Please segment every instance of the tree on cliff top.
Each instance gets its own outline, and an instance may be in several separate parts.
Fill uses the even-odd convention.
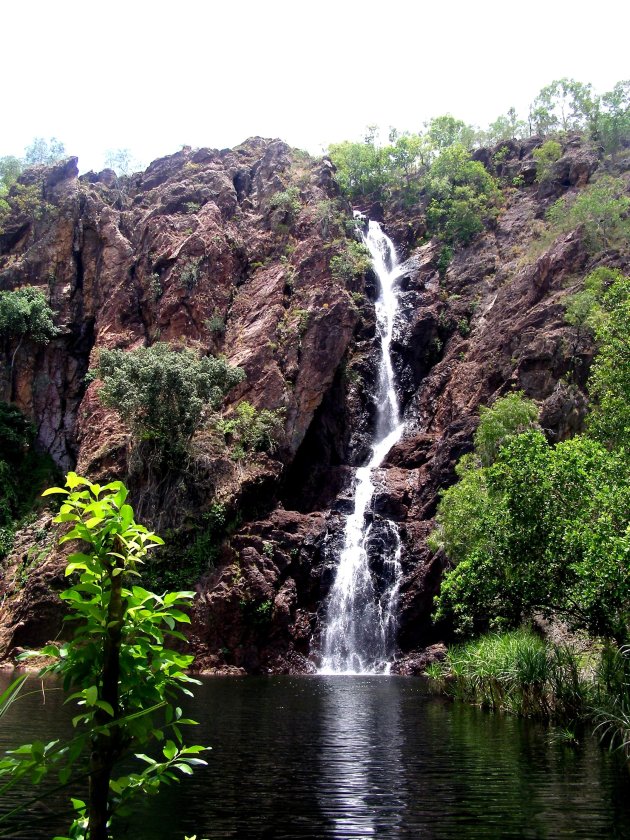
[[[30,145],[25,150],[25,156],[24,161],[26,166],[40,165],[45,164],[49,165],[65,158],[66,152],[64,144],[56,138],[52,136],[48,142],[42,137],[36,137]]]

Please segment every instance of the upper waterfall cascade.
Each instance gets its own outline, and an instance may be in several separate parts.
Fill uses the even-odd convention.
[[[389,451],[401,438],[403,429],[390,352],[394,322],[398,306],[395,282],[399,275],[395,248],[378,223],[370,221],[362,240],[370,252],[379,284],[378,297],[375,304],[377,333],[380,349],[378,376],[375,390],[376,424],[370,460],[356,471],[354,490],[354,510],[346,520],[343,549],[340,554],[335,579],[330,591],[323,640],[320,674],[365,674],[388,673],[394,652],[398,595],[402,576],[400,538],[395,523],[381,519],[377,520],[382,536],[384,528],[388,533],[387,551],[378,551],[378,569],[372,568],[370,546],[375,537],[376,519],[368,514],[375,488],[374,471],[381,465]]]

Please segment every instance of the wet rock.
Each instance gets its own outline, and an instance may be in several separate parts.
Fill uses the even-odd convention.
[[[435,662],[440,662],[445,658],[446,652],[446,646],[442,643],[437,643],[424,649],[399,658],[392,664],[391,673],[406,676],[415,676],[422,675],[426,670],[429,665]]]

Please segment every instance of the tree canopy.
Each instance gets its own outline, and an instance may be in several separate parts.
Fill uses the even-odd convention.
[[[587,435],[580,435],[552,446],[535,424],[535,404],[513,394],[482,410],[473,453],[462,458],[457,466],[458,482],[443,492],[436,518],[437,527],[431,539],[432,548],[442,547],[453,567],[446,574],[437,603],[437,617],[448,621],[462,635],[515,626],[536,612],[562,616],[579,629],[625,642],[630,634],[630,474],[627,456],[630,428],[630,294],[630,280],[617,271],[600,268],[587,277],[586,290],[568,304],[568,321],[591,326],[599,347],[588,385],[592,403]]]
[[[0,339],[16,339],[26,338],[38,343],[47,344],[58,332],[53,321],[54,314],[45,295],[41,290],[34,287],[25,287],[12,291],[0,291]]]
[[[131,351],[100,350],[98,374],[104,383],[98,394],[103,404],[117,410],[138,440],[155,440],[165,449],[175,448],[189,440],[202,422],[208,409],[217,409],[228,392],[245,377],[243,369],[231,367],[223,357],[206,356],[199,358],[195,352],[186,348],[173,348],[165,343],[159,342],[149,347],[142,347]]]

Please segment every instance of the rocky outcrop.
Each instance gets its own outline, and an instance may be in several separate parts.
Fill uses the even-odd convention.
[[[360,317],[351,293],[363,291],[364,278],[337,279],[329,269],[330,258],[345,251],[347,239],[342,223],[350,209],[339,196],[329,161],[315,161],[280,142],[255,138],[233,150],[188,149],[154,162],[144,173],[119,179],[110,171],[78,177],[76,158],[50,168],[29,169],[22,180],[36,189],[40,205],[28,216],[15,214],[5,225],[0,245],[0,287],[8,290],[29,284],[45,290],[55,314],[60,334],[46,347],[25,343],[16,350],[14,366],[4,366],[3,393],[36,422],[38,444],[51,454],[61,469],[75,468],[95,479],[128,477],[129,437],[116,412],[104,409],[97,398],[100,384],[85,375],[97,365],[99,348],[132,348],[160,341],[185,344],[200,353],[221,353],[247,373],[244,382],[229,396],[232,403],[245,399],[257,407],[283,411],[284,427],[276,456],[253,456],[245,463],[233,463],[221,438],[204,428],[193,441],[192,468],[157,492],[148,492],[141,475],[131,482],[136,510],[155,527],[176,529],[200,519],[217,502],[244,518],[273,509],[281,475],[300,447],[318,409],[338,377]],[[17,628],[24,604],[31,604],[35,575],[16,582],[11,558],[5,571],[5,626]],[[4,652],[18,644],[42,641],[33,634],[5,634]]]
[[[201,353],[223,353],[248,375],[228,399],[284,411],[285,425],[278,452],[237,463],[209,427],[193,438],[193,467],[159,492],[148,492],[141,475],[131,482],[136,507],[155,528],[171,530],[178,546],[199,532],[212,505],[220,504],[232,523],[200,578],[186,582],[197,587],[190,638],[200,670],[225,673],[294,672],[312,669],[355,467],[366,459],[373,428],[374,334],[373,277],[341,278],[330,267],[331,257],[344,251],[350,208],[339,198],[330,161],[315,161],[279,142],[255,138],[232,150],[187,149],[154,162],[145,172],[120,180],[110,171],[77,177],[76,160],[27,174],[41,189],[43,208],[37,218],[14,218],[0,238],[0,286],[4,289],[30,284],[47,289],[61,332],[47,347],[25,346],[18,350],[12,375],[5,371],[4,392],[36,421],[39,441],[62,468],[75,467],[97,479],[128,476],[129,437],[115,413],[100,406],[97,383],[85,378],[101,347],[132,348],[159,340],[185,344]],[[597,169],[597,155],[571,140],[543,185],[537,184],[532,150],[541,140],[510,142],[500,157],[482,149],[476,156],[510,185],[498,219],[468,247],[457,250],[445,271],[440,242],[424,242],[423,208],[374,208],[401,249],[400,312],[391,346],[408,430],[376,474],[372,516],[396,521],[403,544],[404,578],[400,594],[399,673],[415,673],[443,652],[430,618],[444,563],[425,546],[441,490],[454,480],[456,459],[471,449],[479,407],[516,388],[541,404],[541,423],[551,438],[560,440],[580,430],[587,406],[583,391],[593,350],[564,320],[564,300],[594,263],[577,229],[543,249],[536,249],[546,209],[560,194],[582,188]],[[39,560],[23,559],[38,538],[28,530],[4,566],[1,653],[46,640],[59,629],[58,588],[61,558],[51,549]],[[49,519],[37,527],[51,546],[54,541]],[[618,252],[607,263],[628,265]],[[41,603],[44,623],[34,618]]]

